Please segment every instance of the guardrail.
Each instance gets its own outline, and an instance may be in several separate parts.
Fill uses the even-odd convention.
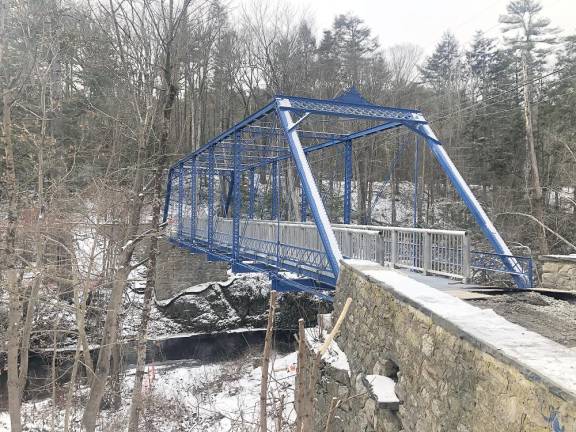
[[[471,251],[471,267],[473,270],[524,276],[528,282],[527,288],[531,288],[534,287],[534,272],[533,261],[531,257],[522,256],[504,255],[495,253],[480,251]],[[518,266],[518,271],[513,272],[506,268],[503,262],[503,258],[513,258],[516,262]]]
[[[428,229],[335,224],[333,230],[342,253],[346,258],[361,259],[422,272],[467,280],[470,276],[470,247],[469,238],[465,231],[436,230]],[[330,275],[330,271],[319,234],[313,223],[281,222],[262,220],[243,220],[240,227],[240,253],[260,257],[270,263],[277,262]],[[214,218],[214,246],[228,248],[232,246],[232,219]],[[207,218],[197,218],[195,238],[207,242]],[[185,217],[180,230],[184,238],[190,238],[189,221]]]

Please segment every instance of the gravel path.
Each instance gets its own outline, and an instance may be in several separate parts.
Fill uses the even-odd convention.
[[[489,299],[475,300],[469,300],[469,303],[484,309],[491,309],[508,320],[540,334],[568,347],[576,347],[576,300],[561,300],[534,292],[523,293],[503,294],[495,295]]]

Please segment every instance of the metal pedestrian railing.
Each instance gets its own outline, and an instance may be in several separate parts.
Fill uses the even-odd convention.
[[[394,267],[415,270],[427,274],[439,275],[461,279],[465,281],[469,279],[471,274],[471,255],[469,237],[465,231],[461,231],[357,225],[333,225],[333,230],[343,256],[347,258],[367,260]],[[240,233],[240,252],[242,256],[261,260],[281,268],[299,269],[331,276],[331,270],[315,223],[297,222],[281,222],[266,220],[246,220],[241,222]],[[233,219],[214,217],[214,229],[213,240],[215,248],[228,249],[232,247]],[[207,218],[197,218],[195,235],[191,237],[189,220],[184,217],[182,226],[172,230],[171,235],[180,234],[180,240],[198,240],[206,242],[208,238],[208,229]]]

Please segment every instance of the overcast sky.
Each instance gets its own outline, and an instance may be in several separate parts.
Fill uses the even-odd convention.
[[[498,23],[498,17],[505,13],[508,0],[416,0],[402,1],[380,0],[272,0],[280,3],[288,2],[300,10],[308,11],[307,15],[313,17],[314,26],[319,38],[322,30],[331,26],[335,15],[350,12],[362,18],[378,37],[382,47],[408,42],[414,43],[422,47],[428,55],[432,51],[444,31],[449,30],[454,33],[459,41],[464,44],[470,41],[476,30],[482,30],[491,37],[501,37],[500,27]],[[543,7],[542,16],[550,18],[553,25],[562,29],[564,34],[576,34],[576,0],[540,0]],[[234,0],[240,4],[253,0]]]

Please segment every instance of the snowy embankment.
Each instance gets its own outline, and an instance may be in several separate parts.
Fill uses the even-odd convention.
[[[141,421],[142,430],[164,432],[191,431],[195,430],[208,432],[249,431],[257,430],[261,368],[253,366],[254,358],[249,355],[234,361],[203,365],[190,361],[167,362],[148,366],[144,384],[145,406]],[[294,381],[296,370],[296,353],[274,357],[270,369],[268,412],[271,424],[277,424],[280,417],[282,426],[281,431],[288,431],[295,418],[293,403]],[[28,431],[64,430],[64,410],[60,407],[53,409],[51,399],[38,402],[28,402],[23,405],[24,420]],[[104,409],[98,427],[98,432],[118,432],[126,429],[135,369],[128,369],[123,379],[121,393],[121,406],[117,409]],[[88,388],[82,387],[78,393],[70,413],[71,431],[80,431],[82,411]],[[0,431],[10,431],[8,413],[0,413]]]

